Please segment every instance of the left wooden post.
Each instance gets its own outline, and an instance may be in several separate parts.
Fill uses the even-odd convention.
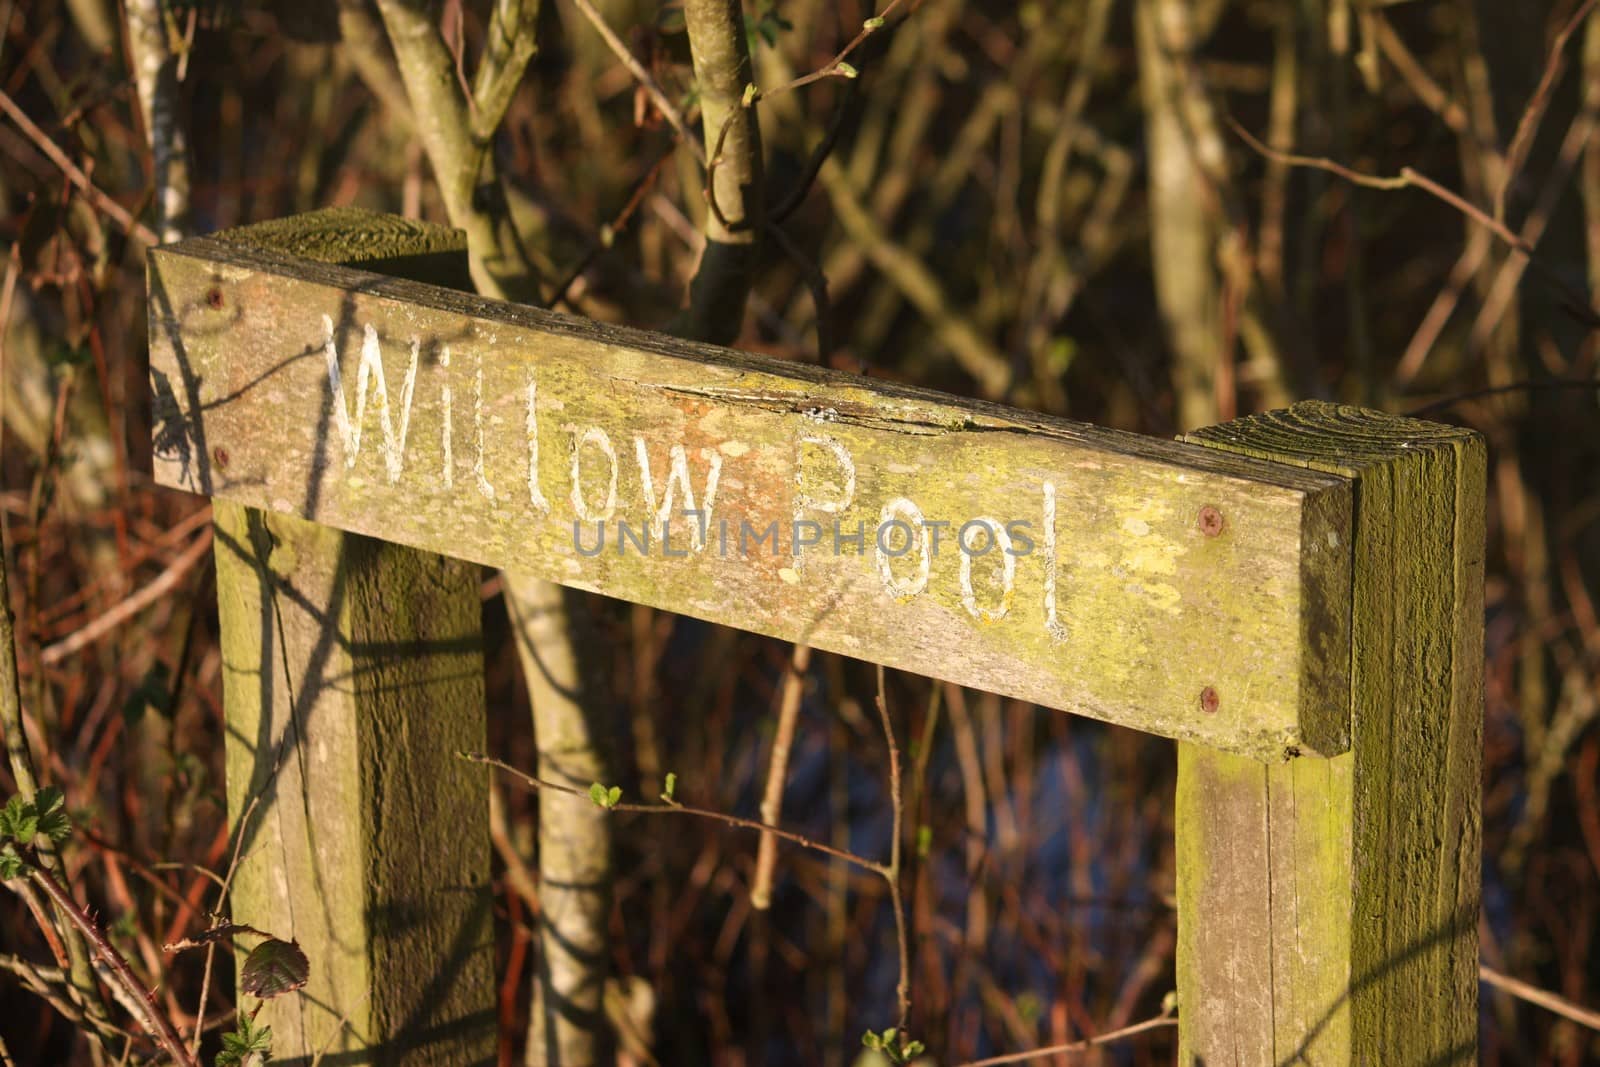
[[[244,830],[243,857],[230,895],[233,919],[298,942],[310,961],[310,982],[301,992],[271,1000],[259,1019],[273,1027],[273,1061],[306,1064],[325,1049],[324,1063],[465,1065],[487,1063],[495,1052],[494,951],[490,905],[487,777],[454,753],[485,747],[485,717],[478,566],[215,498],[217,578],[223,653],[229,819]],[[349,209],[335,209],[218,234],[233,244],[445,285],[468,286],[465,241],[457,231]],[[156,251],[150,265],[151,345],[165,367],[226,366],[200,346],[228,343],[229,331],[207,327],[227,321],[236,298],[227,270]],[[226,475],[230,442],[206,436],[203,415],[177,427],[161,420],[177,390],[198,398],[200,380],[185,373],[178,382],[153,376],[158,446],[183,450],[203,492]],[[340,323],[348,374],[353,382],[362,345],[358,324]],[[336,397],[321,403],[323,439],[337,437]],[[271,376],[229,384],[235,390],[276,389]],[[320,350],[282,353],[284,361],[326,358]],[[314,469],[303,492],[314,499],[321,473]]]

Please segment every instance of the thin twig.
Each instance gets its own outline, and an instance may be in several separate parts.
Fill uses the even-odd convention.
[[[669,100],[659,85],[611,28],[590,0],[571,0],[594,27],[617,58],[645,90],[657,108],[676,131],[702,165],[706,163],[705,151],[689,130],[682,114]]]
[[[173,1059],[184,1067],[200,1067],[197,1060],[191,1055],[164,1014],[157,1010],[121,955],[108,941],[64,887],[48,871],[34,865],[28,871],[29,876],[85,936],[108,967],[110,973],[123,988],[126,998],[143,1028],[156,1039]]]
[[[853,81],[847,88],[822,139],[813,151],[799,179],[789,194],[767,213],[770,224],[781,224],[803,203],[813,186],[821,168],[836,146],[859,85]]]
[[[90,644],[165,595],[198,563],[204,558],[212,543],[212,529],[208,526],[185,551],[151,582],[69,636],[45,648],[40,654],[40,661],[47,666],[55,664]]]
[[[623,206],[610,222],[601,228],[600,237],[568,275],[556,288],[547,305],[553,309],[558,303],[567,302],[567,294],[580,277],[589,269],[602,253],[613,246],[617,235],[625,229],[640,205],[655,185],[664,164],[672,157],[673,151],[671,145],[661,153],[639,181]]]
[[[1593,1030],[1600,1031],[1600,1012],[1586,1008],[1562,997],[1506,975],[1480,963],[1479,976],[1482,981],[1513,996],[1540,1007]]]
[[[876,702],[888,750],[892,817],[891,858],[888,870],[882,874],[888,882],[896,926],[899,957],[899,979],[896,987],[899,1031],[905,1032],[910,1010],[909,981],[909,940],[900,881],[904,813],[900,754],[887,707],[884,667],[879,663],[876,670],[877,689]]]
[[[1589,390],[1600,390],[1600,379],[1551,379],[1547,380],[1517,382],[1456,393],[1405,412],[1405,417],[1418,418],[1436,411],[1445,410],[1463,401],[1514,392],[1570,389]]]
[[[822,269],[794,243],[778,224],[769,222],[765,228],[767,232],[799,269],[813,300],[815,312],[819,364],[826,365],[828,356],[834,348],[831,324],[831,306],[826,275]]]
[[[997,1065],[1019,1063],[1048,1056],[1067,1054],[1091,1050],[1142,1033],[1177,1025],[1177,1020],[1168,1013],[1121,1029],[1076,1042],[1036,1049],[1027,1052],[1007,1054],[961,1064],[957,1067],[997,1067]]]
[[[847,58],[869,37],[884,27],[886,18],[900,6],[903,0],[891,0],[878,15],[864,21],[861,29],[852,40],[828,62],[810,73],[796,78],[772,89],[754,93],[750,102],[793,90],[826,78],[834,77],[855,78],[858,72],[853,69],[842,66]]]
[[[160,241],[155,232],[135,219],[128,210],[93,184],[88,177],[26,114],[4,91],[0,91],[0,109],[17,124],[29,138],[98,209],[111,218],[129,235],[149,246],[159,245]]]
[[[130,1041],[136,1036],[103,1019],[96,1019],[86,1015],[72,999],[75,990],[70,984],[70,977],[64,968],[37,965],[23,958],[0,953],[0,969],[16,976],[24,987],[44,1001],[70,1024],[94,1029],[102,1038],[119,1037]],[[20,881],[12,884],[13,889],[27,884]]]
[[[1382,176],[1366,174],[1327,158],[1281,152],[1261,142],[1229,115],[1226,120],[1235,133],[1253,149],[1269,159],[1291,165],[1324,170],[1362,187],[1390,191],[1411,188],[1421,189],[1447,204],[1492,233],[1511,248],[1527,256],[1529,264],[1566,295],[1573,305],[1572,311],[1587,325],[1600,326],[1600,314],[1589,303],[1587,297],[1536,256],[1532,246],[1498,219],[1451,190],[1409,166],[1402,168],[1397,176]]]
[[[1574,32],[1593,11],[1600,0],[1585,0],[1555,38],[1538,84],[1522,114],[1505,158],[1505,164],[1500,183],[1494,198],[1494,217],[1498,220],[1503,219],[1509,190],[1526,158],[1549,103],[1554,84],[1565,66],[1564,55],[1566,46]]]
[[[794,646],[789,666],[783,677],[777,721],[760,810],[763,822],[776,825],[781,819],[783,794],[788,776],[789,759],[797,727],[811,653],[810,646],[802,643]],[[751,883],[750,898],[752,907],[762,911],[769,908],[777,855],[777,840],[772,834],[762,833]]]
[[[201,987],[192,1037],[192,1053],[198,1060],[200,1053],[200,1045],[204,1030],[204,1022],[216,947],[216,942],[207,944]],[[233,853],[219,893],[218,911],[225,902],[239,863],[247,826],[260,798],[260,793],[253,796],[239,819]]]
[[[656,815],[671,814],[691,816],[722,823],[731,827],[772,834],[776,837],[845,861],[863,869],[886,877],[889,869],[886,865],[847,850],[835,848],[800,834],[756,820],[746,819],[721,812],[677,803],[647,804],[618,802],[604,807],[608,812],[630,812]],[[458,758],[494,767],[514,777],[532,789],[557,792],[594,803],[588,792],[531,776],[504,762],[480,753],[457,752]]]
[[[1011,362],[963,312],[922,258],[895,241],[862,201],[838,161],[830,157],[819,170],[819,178],[830,199],[837,221],[868,259],[923,316],[939,341],[978,384],[986,399],[1001,399],[1009,390],[1013,374]]]

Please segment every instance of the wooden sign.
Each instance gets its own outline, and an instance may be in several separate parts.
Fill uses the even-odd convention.
[[[151,253],[151,373],[156,417],[155,476],[160,483],[503,568],[1269,761],[1348,748],[1352,498],[1349,479],[1180,443],[1155,440],[573,318],[271,251],[220,234]]]

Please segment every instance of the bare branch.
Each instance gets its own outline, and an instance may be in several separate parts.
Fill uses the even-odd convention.
[[[1020,1063],[1045,1057],[1092,1050],[1123,1039],[1147,1032],[1177,1025],[1177,1019],[1167,1013],[1121,1029],[1080,1041],[1036,1049],[1027,1052],[1008,1054],[962,1064],[958,1067],[997,1067],[1004,1064]]]
[[[88,177],[22,110],[4,91],[0,91],[0,108],[63,173],[88,199],[96,208],[109,217],[127,234],[148,246],[159,245],[161,241],[156,232],[136,220],[128,210],[93,184]]]
[[[1528,263],[1566,296],[1571,305],[1570,310],[1588,325],[1600,327],[1600,316],[1583,293],[1534,255],[1534,247],[1521,236],[1510,230],[1502,220],[1495,218],[1457,193],[1411,167],[1403,167],[1397,176],[1377,176],[1366,174],[1327,158],[1305,156],[1281,152],[1262,143],[1229,116],[1227,121],[1236,134],[1253,149],[1267,158],[1293,165],[1324,170],[1362,187],[1389,191],[1410,188],[1419,188],[1454,208],[1472,221],[1483,227],[1513,249],[1527,256]]]
[[[1480,963],[1479,976],[1482,981],[1517,998],[1538,1006],[1595,1031],[1600,1031],[1600,1012],[1583,1007],[1567,999],[1506,975]]]
[[[703,224],[706,246],[690,290],[690,308],[674,327],[676,333],[694,339],[726,344],[738,337],[753,274],[756,247],[765,214],[762,149],[757,113],[745,105],[745,87],[754,80],[739,0],[685,0],[684,13],[700,99],[703,134],[716,144],[707,163],[707,196],[710,208]]]
[[[702,164],[706,163],[705,151],[689,130],[681,113],[666,96],[660,86],[605,21],[603,17],[595,8],[591,0],[571,0],[601,36],[616,57],[644,89],[658,109]]]
[[[140,111],[153,161],[153,188],[157,210],[157,230],[163,242],[177,241],[189,231],[190,195],[190,171],[185,130],[179,119],[177,62],[169,43],[164,7],[160,0],[128,0],[125,5],[130,62],[137,82]]]
[[[663,815],[681,815],[718,822],[730,827],[768,833],[780,839],[842,860],[867,871],[887,878],[888,866],[856,853],[830,846],[801,834],[759,821],[748,819],[709,809],[675,803],[650,804],[620,802],[605,807],[605,811]],[[587,792],[532,776],[504,762],[480,753],[457,752],[459,758],[497,768],[536,790],[555,792],[594,803]]]
[[[499,127],[536,50],[536,27],[540,9],[540,0],[496,0],[490,19],[484,50],[479,62],[472,90],[474,135],[479,142],[488,142]]]
[[[1503,220],[1509,190],[1521,169],[1546,111],[1556,82],[1565,67],[1565,49],[1572,35],[1591,14],[1600,0],[1585,0],[1556,36],[1538,84],[1521,116],[1506,155],[1506,162],[1499,186],[1495,193],[1493,211],[1495,219]]]

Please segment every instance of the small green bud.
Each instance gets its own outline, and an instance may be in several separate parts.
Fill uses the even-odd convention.
[[[839,75],[849,79],[858,78],[859,72],[853,65],[843,61],[839,61],[835,66],[835,72]]]

